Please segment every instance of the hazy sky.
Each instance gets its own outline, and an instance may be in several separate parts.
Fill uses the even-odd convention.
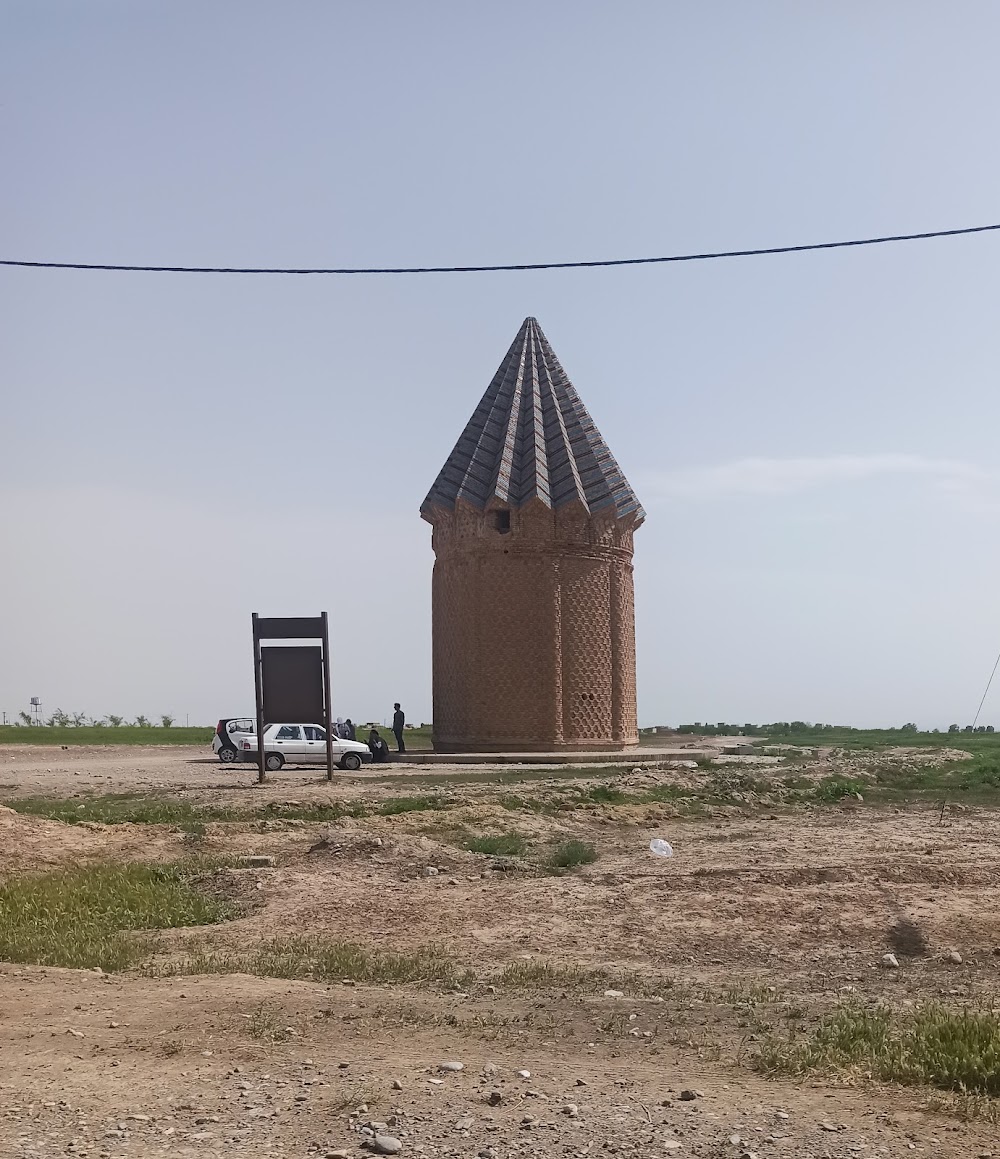
[[[535,315],[649,513],[635,541],[640,722],[795,719],[934,727],[971,721],[1000,644],[998,402],[1000,236],[990,234],[860,250],[612,270],[379,278],[281,278],[0,270],[0,707],[13,714],[37,694],[47,710],[188,715],[199,723],[252,708],[249,613],[333,615],[336,711],[359,719],[385,715],[399,698],[413,719],[430,719],[430,533],[417,508],[526,314]],[[396,265],[570,260],[787,244],[999,221],[1000,6],[992,2],[700,2],[274,0],[4,0],[0,5],[0,257],[155,264]],[[1000,724],[1000,681],[982,718]]]

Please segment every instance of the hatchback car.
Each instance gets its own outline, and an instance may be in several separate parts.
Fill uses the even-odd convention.
[[[231,763],[239,760],[244,736],[256,734],[256,723],[253,718],[224,718],[219,720],[212,742],[213,750],[222,763]]]
[[[265,768],[276,772],[286,764],[302,764],[325,763],[327,758],[326,731],[319,725],[282,723],[265,726],[264,733]],[[353,771],[361,768],[362,762],[371,755],[368,746],[359,742],[347,740],[334,735],[331,740],[334,759],[340,768]],[[242,737],[240,760],[256,762],[258,758],[257,737],[253,735]]]

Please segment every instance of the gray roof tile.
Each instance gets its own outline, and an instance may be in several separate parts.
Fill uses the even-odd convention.
[[[553,509],[578,499],[592,513],[613,506],[617,517],[632,515],[640,521],[645,517],[641,506],[534,318],[526,318],[517,336],[421,507],[423,514],[433,507],[453,508],[459,497],[483,510],[493,498],[516,509],[536,497]]]

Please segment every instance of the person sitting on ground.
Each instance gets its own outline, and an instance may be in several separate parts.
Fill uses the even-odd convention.
[[[389,747],[376,728],[372,728],[368,740],[368,746],[372,754],[373,762],[382,763],[389,761]]]

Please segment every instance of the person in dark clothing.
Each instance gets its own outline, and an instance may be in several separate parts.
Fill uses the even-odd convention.
[[[392,728],[397,744],[398,752],[403,753],[406,751],[403,737],[403,733],[405,722],[405,715],[401,709],[399,702],[394,704],[394,711]]]
[[[372,755],[373,762],[382,763],[389,761],[389,750],[387,744],[376,729],[372,728],[367,742]]]
[[[345,727],[346,731],[343,738],[353,741],[356,741],[356,728],[350,718],[346,718],[345,722]]]

